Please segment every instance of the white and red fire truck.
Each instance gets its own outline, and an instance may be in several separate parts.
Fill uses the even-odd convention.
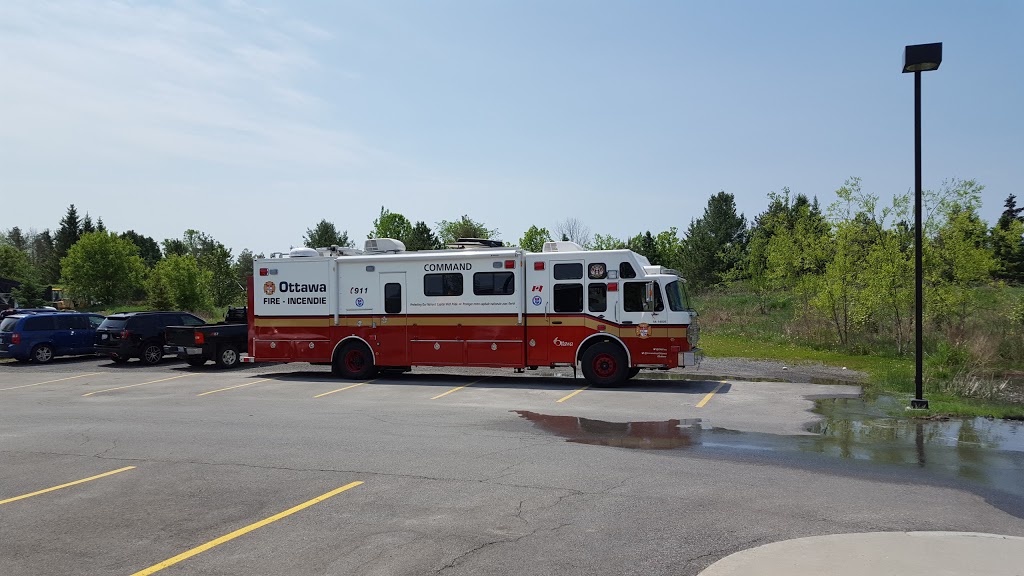
[[[249,344],[243,362],[297,362],[330,363],[341,377],[367,380],[379,369],[407,369],[413,366],[449,366],[527,368],[581,365],[584,377],[594,385],[619,385],[645,368],[667,369],[694,365],[699,360],[697,315],[690,304],[684,282],[674,270],[652,264],[643,256],[629,250],[588,251],[571,242],[547,242],[541,254],[505,247],[495,241],[463,239],[443,250],[407,251],[399,240],[370,239],[363,250],[344,248],[301,248],[255,260],[248,312]]]

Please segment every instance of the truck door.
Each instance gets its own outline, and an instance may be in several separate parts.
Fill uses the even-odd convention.
[[[377,364],[383,366],[409,366],[408,353],[407,303],[406,276],[405,272],[379,273],[379,296],[383,306],[376,309],[374,316],[374,351]]]
[[[546,365],[556,363],[574,363],[576,350],[583,336],[584,327],[584,260],[580,260],[545,261],[543,272],[536,269],[528,271],[527,285],[531,288],[527,295],[528,348],[527,365]]]

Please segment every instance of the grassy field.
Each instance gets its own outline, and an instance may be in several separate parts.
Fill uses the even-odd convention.
[[[866,395],[887,394],[911,399],[915,393],[913,355],[896,355],[877,342],[858,342],[844,348],[838,346],[826,323],[803,317],[793,300],[781,297],[761,302],[752,294],[737,290],[723,290],[702,296],[696,302],[701,315],[701,347],[709,357],[732,357],[781,361],[791,364],[820,364],[862,371],[869,376],[864,386]],[[924,379],[925,398],[929,400],[930,411],[913,415],[932,417],[939,415],[1024,418],[1024,404],[1006,391],[1016,386],[1024,389],[1024,382],[1012,381],[1015,356],[1008,361],[1002,357],[988,363],[984,370],[976,369],[969,346],[954,346],[932,340],[926,348]],[[986,342],[975,347],[989,349],[1014,348],[1013,342]]]

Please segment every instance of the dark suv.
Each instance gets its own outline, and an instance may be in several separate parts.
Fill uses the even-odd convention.
[[[120,363],[126,362],[133,357],[139,358],[146,364],[154,365],[160,362],[164,355],[163,347],[165,343],[164,331],[166,327],[185,325],[194,326],[206,324],[203,320],[189,313],[183,312],[130,312],[114,314],[107,317],[95,332],[94,347],[96,354],[109,356],[113,361]]]

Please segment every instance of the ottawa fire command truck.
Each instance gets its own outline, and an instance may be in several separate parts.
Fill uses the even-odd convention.
[[[444,250],[406,251],[401,241],[383,238],[367,240],[363,251],[350,248],[300,248],[254,260],[253,283],[249,290],[248,351],[242,362],[294,362],[329,363],[336,374],[349,379],[369,379],[379,370],[407,370],[413,366],[507,367],[519,370],[561,366],[580,367],[587,382],[599,386],[620,385],[644,368],[665,369],[694,365],[700,358],[696,312],[692,309],[684,282],[674,270],[651,264],[645,257],[629,250],[588,251],[571,242],[547,242],[539,254],[502,246],[498,240],[461,239]]]

